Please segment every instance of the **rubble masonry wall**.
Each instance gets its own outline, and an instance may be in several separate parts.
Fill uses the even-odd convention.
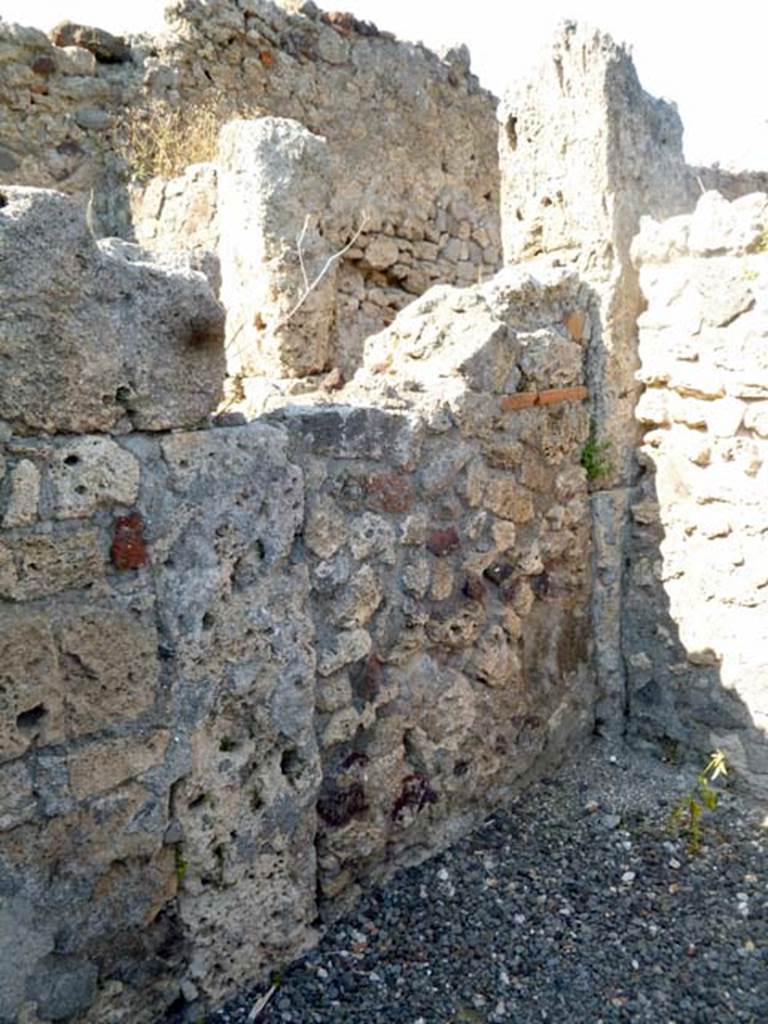
[[[268,417],[232,426],[233,413],[215,419],[224,377],[223,314],[204,275],[178,259],[152,262],[136,245],[92,239],[79,204],[51,191],[7,187],[0,201],[0,336],[2,340],[0,506],[0,1019],[156,1022],[168,1005],[212,1003],[298,954],[366,885],[437,850],[586,738],[593,726],[589,610],[589,528],[586,480],[578,459],[588,430],[583,387],[584,345],[594,319],[590,293],[567,271],[509,272],[483,287],[433,290],[372,341],[362,371],[345,389],[276,407]]]
[[[768,755],[765,738],[768,710],[768,639],[766,613],[768,551],[764,512],[768,489],[768,384],[766,296],[768,196],[757,192],[729,203],[715,191],[700,198],[694,214],[660,223],[646,221],[633,247],[646,307],[639,320],[639,380],[645,387],[635,412],[644,432],[639,453],[641,473],[631,498],[630,564],[623,613],[623,649],[627,667],[630,731],[637,736],[666,744],[671,753],[688,748],[722,749],[740,776],[762,791],[768,786]]]

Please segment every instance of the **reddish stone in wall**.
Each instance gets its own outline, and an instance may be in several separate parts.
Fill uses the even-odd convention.
[[[413,501],[413,492],[411,484],[406,476],[396,473],[381,473],[372,475],[367,478],[365,486],[368,499],[368,505],[379,511],[392,514],[400,514],[406,512],[411,508]]]
[[[570,335],[571,339],[576,342],[580,342],[584,340],[585,316],[583,311],[575,310],[565,316],[563,322]]]
[[[391,813],[392,820],[397,820],[406,808],[411,808],[417,813],[423,810],[426,805],[437,803],[438,797],[425,777],[418,772],[405,777],[402,782],[400,794],[393,805]]]
[[[427,539],[426,545],[430,552],[439,557],[444,556],[456,550],[460,547],[460,538],[455,528],[451,527],[444,530],[437,530],[432,532]]]
[[[469,599],[480,602],[485,602],[487,592],[486,587],[481,577],[474,573],[468,573],[466,577],[463,589],[464,593]]]
[[[111,553],[112,564],[119,570],[137,570],[148,563],[148,554],[144,537],[144,523],[143,518],[139,512],[133,512],[126,516],[116,518]]]

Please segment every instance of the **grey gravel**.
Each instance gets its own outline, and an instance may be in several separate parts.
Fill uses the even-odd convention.
[[[696,856],[688,850],[685,836],[675,836],[668,819],[677,799],[691,789],[696,771],[669,766],[625,750],[594,747],[586,756],[532,787],[512,807],[494,815],[459,844],[423,865],[399,872],[385,888],[367,894],[352,916],[334,925],[318,948],[282,973],[276,992],[258,1017],[258,1024],[450,1024],[647,1022],[655,1024],[764,1023],[768,1018],[768,807],[734,787],[723,788],[715,811],[705,815],[704,843]],[[243,1024],[267,985],[247,991],[208,1018],[208,1024]]]

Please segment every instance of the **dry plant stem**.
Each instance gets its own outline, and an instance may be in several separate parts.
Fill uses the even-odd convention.
[[[283,319],[276,324],[275,330],[285,326],[300,309],[311,293],[319,284],[335,261],[341,258],[355,243],[364,229],[368,216],[364,214],[359,226],[350,240],[343,248],[330,256],[318,274],[310,284],[305,284],[305,291],[296,304]],[[299,259],[306,283],[307,277],[304,268],[302,245],[309,219],[307,216],[301,232],[297,239]]]
[[[303,244],[310,221],[310,215],[307,214],[301,231],[297,238],[297,249],[304,285],[305,291],[309,291],[310,286],[303,255]]]
[[[236,103],[222,90],[212,89],[195,105],[176,108],[161,100],[152,101],[144,108],[133,109],[124,114],[119,125],[119,132],[114,141],[116,151],[124,158],[130,175],[138,181],[147,182],[155,176],[170,178],[179,175],[191,164],[215,160],[221,124],[235,116],[247,119],[257,118],[263,114],[262,108]]]
[[[86,208],[86,225],[94,241],[97,242],[98,238],[95,226],[94,203],[94,190],[91,188]]]
[[[247,1024],[253,1024],[266,1006],[277,989],[277,985],[272,985],[268,991],[256,1002],[250,1011],[247,1020]]]
[[[310,284],[308,277],[304,257],[303,247],[306,235],[311,219],[310,214],[306,215],[302,229],[297,238],[297,249],[304,286],[304,291],[299,300],[286,316],[273,329],[279,329],[289,322],[302,306],[311,292],[317,287],[332,265],[334,261],[339,259],[353,246],[363,231],[368,219],[367,214],[363,212],[361,222],[352,237],[344,247],[331,255],[326,262],[321,270]],[[243,347],[235,347],[235,343],[244,329],[245,325],[241,324],[224,349],[227,354],[234,352],[235,356],[241,356],[243,352]],[[234,400],[230,400],[221,407],[220,412],[225,412],[230,408]]]

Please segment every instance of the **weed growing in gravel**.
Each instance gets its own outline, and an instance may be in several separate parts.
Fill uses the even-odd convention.
[[[710,757],[704,769],[699,775],[691,792],[679,800],[671,814],[670,826],[677,832],[684,830],[687,835],[689,852],[694,855],[700,852],[703,833],[701,821],[704,810],[715,811],[718,800],[718,794],[711,784],[720,776],[728,775],[725,754],[720,750],[716,750]]]

